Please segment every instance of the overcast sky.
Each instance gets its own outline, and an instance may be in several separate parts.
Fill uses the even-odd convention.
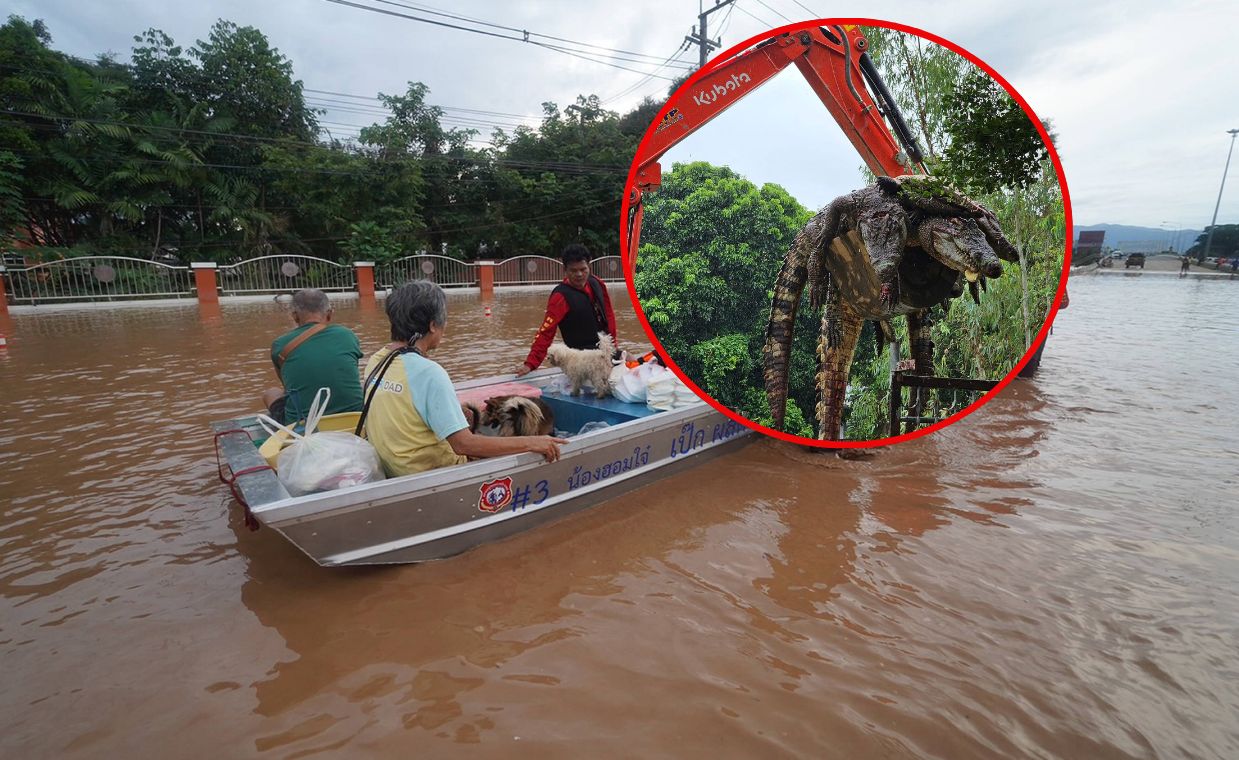
[[[1239,126],[1239,45],[1235,2],[1132,2],[1093,3],[1076,0],[1045,0],[1035,3],[782,0],[738,0],[734,10],[711,15],[711,37],[722,31],[724,49],[790,20],[856,15],[893,20],[930,31],[965,47],[1001,73],[1042,117],[1055,122],[1077,224],[1114,223],[1202,228],[1211,220],[1230,140],[1225,130]],[[218,17],[259,28],[284,53],[307,88],[370,96],[403,91],[409,80],[427,83],[433,103],[448,107],[455,125],[514,124],[518,115],[537,115],[544,100],[568,106],[579,93],[596,93],[622,113],[648,94],[664,99],[667,82],[527,44],[438,27],[318,0],[2,0],[0,10],[47,21],[57,49],[88,57],[110,50],[127,61],[134,34],[155,26],[188,48]],[[859,185],[859,158],[799,75],[790,69],[677,147],[663,162],[702,160],[729,165],[756,183],[776,182],[812,209]],[[412,15],[434,17],[397,4],[436,8],[505,26],[653,56],[650,63],[618,63],[647,71],[674,53],[697,20],[698,0],[544,1],[349,0]],[[344,135],[373,120],[365,106],[322,116],[327,128]],[[1222,201],[1218,223],[1239,223],[1239,168],[1232,167],[1230,184]],[[317,95],[320,103],[341,102],[339,96]],[[683,62],[696,62],[696,50],[682,54]],[[673,76],[683,72],[664,67],[657,74]]]

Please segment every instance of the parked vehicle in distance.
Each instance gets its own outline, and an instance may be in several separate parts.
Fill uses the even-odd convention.
[[[1125,269],[1134,266],[1139,266],[1142,270],[1145,265],[1145,254],[1141,253],[1133,253],[1128,255],[1125,261]]]

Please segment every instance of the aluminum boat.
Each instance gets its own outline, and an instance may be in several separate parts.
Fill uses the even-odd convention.
[[[256,448],[267,436],[253,416],[212,423],[222,479],[229,483],[251,520],[278,532],[322,566],[412,563],[444,558],[585,509],[742,445],[751,431],[701,401],[663,412],[587,393],[575,397],[553,391],[561,370],[548,369],[529,374],[520,381],[540,390],[555,414],[557,430],[578,431],[589,422],[607,424],[571,437],[554,464],[533,453],[503,456],[337,490],[291,497]],[[457,391],[473,396],[484,395],[487,386],[512,385],[511,376],[458,383]]]

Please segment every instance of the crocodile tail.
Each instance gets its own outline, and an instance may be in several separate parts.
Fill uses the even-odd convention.
[[[833,202],[821,211],[797,234],[776,278],[763,350],[764,382],[774,429],[782,429],[785,417],[791,352],[797,311],[806,283],[809,279],[809,264],[811,257],[818,260],[815,265],[819,278],[824,268],[821,258],[825,253],[821,250],[834,237],[847,196]]]
[[[793,244],[776,279],[763,351],[765,388],[774,428],[782,430],[783,426],[788,392],[788,376],[795,321],[799,303],[807,278],[808,245],[802,232]]]

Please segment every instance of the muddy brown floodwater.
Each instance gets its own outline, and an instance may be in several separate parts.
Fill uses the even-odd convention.
[[[1145,278],[1079,278],[1047,349],[1041,374],[950,429],[861,461],[840,461],[765,440],[569,519],[438,563],[382,569],[320,569],[269,530],[247,532],[214,472],[208,422],[254,409],[255,393],[274,379],[263,351],[286,317],[271,303],[226,304],[214,315],[190,305],[21,313],[0,322],[11,346],[0,357],[6,415],[0,440],[0,750],[5,757],[301,757],[317,753],[372,757],[1239,757],[1239,383],[1239,282]],[[506,369],[519,361],[542,312],[543,293],[507,293],[485,319],[476,296],[452,296],[448,338],[436,356],[457,379]],[[368,352],[385,339],[380,308],[341,303],[337,318],[359,332]],[[625,302],[621,339],[641,335]]]

